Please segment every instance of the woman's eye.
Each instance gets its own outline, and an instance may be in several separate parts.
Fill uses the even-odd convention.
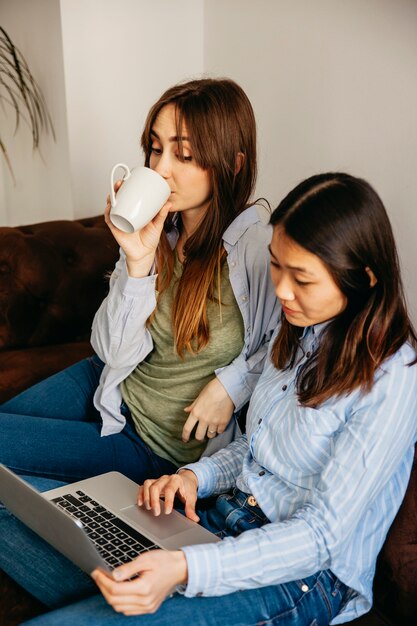
[[[156,155],[158,155],[162,154],[162,150],[159,148],[155,146],[151,146],[151,152]]]
[[[309,282],[301,281],[297,279],[295,279],[296,284],[300,286],[306,286],[312,284]]]
[[[191,162],[193,159],[194,158],[190,155],[182,155],[179,153],[176,155],[179,161],[184,162],[182,161]]]

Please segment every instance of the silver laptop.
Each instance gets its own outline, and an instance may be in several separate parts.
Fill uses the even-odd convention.
[[[152,512],[136,505],[138,485],[118,472],[111,472],[45,492],[40,493],[0,463],[0,501],[21,521],[88,574],[98,567],[108,571],[132,560],[143,551],[159,548],[174,550],[183,546],[220,541],[217,536],[175,511],[168,515],[163,513],[163,501],[161,516],[155,517]]]

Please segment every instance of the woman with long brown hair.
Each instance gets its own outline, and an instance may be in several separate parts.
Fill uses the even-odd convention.
[[[267,247],[272,229],[262,221],[258,207],[249,205],[256,178],[256,127],[252,107],[244,91],[232,80],[207,78],[179,84],[165,91],[148,113],[141,140],[146,165],[164,177],[172,190],[169,200],[155,218],[139,231],[128,235],[115,227],[109,219],[109,203],[106,209],[106,222],[120,246],[120,258],[110,279],[110,291],[94,318],[91,341],[97,355],[54,376],[4,404],[0,410],[0,461],[19,473],[70,481],[116,469],[138,482],[172,471],[184,463],[197,460],[203,452],[223,446],[233,436],[233,415],[247,403],[262,369],[270,338],[277,321],[278,309],[269,275]]]

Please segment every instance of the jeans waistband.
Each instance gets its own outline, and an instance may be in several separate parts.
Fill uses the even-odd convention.
[[[250,514],[255,516],[261,521],[265,524],[270,522],[269,518],[265,515],[252,494],[246,493],[235,487],[230,497],[229,502],[235,502],[238,507],[247,510]]]

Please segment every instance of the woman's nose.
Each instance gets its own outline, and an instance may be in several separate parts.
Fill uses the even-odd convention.
[[[294,300],[294,293],[290,281],[283,277],[281,277],[275,284],[275,293],[277,297],[280,301],[289,301]]]
[[[172,168],[170,158],[166,153],[163,153],[158,160],[154,168],[156,172],[160,174],[163,178],[168,179],[171,175]]]

